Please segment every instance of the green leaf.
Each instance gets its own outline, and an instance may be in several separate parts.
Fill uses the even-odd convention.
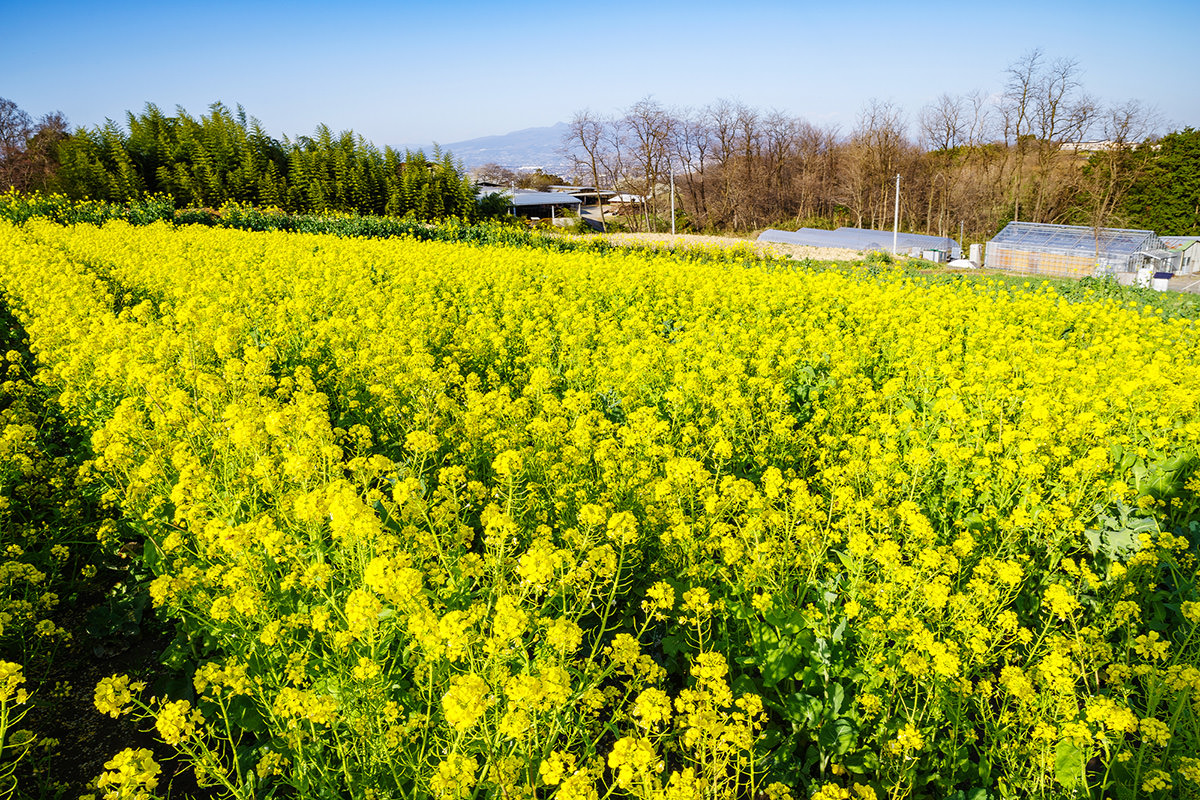
[[[969,790],[960,790],[948,796],[947,800],[988,800],[989,795],[986,789],[977,787]]]
[[[260,733],[266,730],[266,722],[256,703],[246,695],[238,695],[231,700],[228,707],[228,717],[230,722],[237,727],[252,733]]]
[[[1182,454],[1173,458],[1165,459],[1155,462],[1139,476],[1136,485],[1139,494],[1148,494],[1160,499],[1178,496],[1191,470],[1194,459],[1190,454]]]
[[[827,721],[818,732],[818,743],[824,752],[840,755],[853,749],[856,739],[856,728],[850,720],[843,718]]]
[[[805,630],[804,615],[800,611],[769,608],[764,615],[764,621],[778,629],[781,634],[797,635]]]
[[[878,766],[878,755],[869,750],[862,750],[848,755],[841,762],[843,767],[853,774],[861,774],[874,772]]]
[[[685,636],[673,635],[671,636],[665,636],[662,640],[662,649],[664,653],[669,656],[674,656],[687,651],[688,647]]]
[[[790,722],[813,726],[821,716],[822,704],[818,698],[799,692],[797,692],[788,697],[783,708],[784,716]]]
[[[764,686],[771,687],[793,676],[797,667],[803,659],[803,655],[781,646],[767,651],[763,656],[760,667],[763,677]]]
[[[1073,787],[1082,785],[1084,776],[1084,754],[1078,746],[1067,740],[1059,741],[1056,749],[1055,768],[1055,778],[1057,782],[1066,787]]]
[[[831,716],[835,717],[839,715],[844,703],[845,693],[843,687],[837,682],[830,684],[827,690],[827,705]]]
[[[746,694],[761,694],[760,688],[756,684],[753,679],[746,675],[741,675],[734,679],[731,688],[734,694],[738,696]]]

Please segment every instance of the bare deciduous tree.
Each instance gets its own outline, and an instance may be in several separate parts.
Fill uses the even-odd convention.
[[[1146,151],[1138,146],[1148,143],[1159,120],[1157,112],[1144,106],[1138,100],[1131,100],[1109,107],[1103,112],[1100,130],[1103,138],[1081,171],[1082,193],[1087,200],[1089,220],[1096,231],[1110,223],[1131,188],[1144,173],[1148,165]]]
[[[9,99],[0,98],[0,189],[14,188],[23,191],[44,188],[53,175],[55,167],[55,145],[68,134],[68,122],[60,111],[44,114],[35,124],[29,115]]]
[[[494,163],[488,163],[476,168],[471,171],[472,176],[478,181],[483,181],[503,185],[516,183],[517,175],[514,171]]]
[[[605,159],[605,121],[586,109],[576,113],[569,124],[564,144],[572,158],[577,172],[584,172],[589,176],[594,188],[598,191],[603,187],[602,178]],[[600,218],[602,230],[607,231],[602,198],[598,196]]]
[[[658,188],[661,176],[670,169],[671,143],[673,138],[674,118],[662,105],[650,97],[646,97],[632,105],[622,117],[623,126],[629,132],[630,154],[635,170],[633,175],[643,200],[643,209],[647,230],[651,230],[650,205],[654,206],[654,214],[659,216],[658,197]]]
[[[683,170],[685,191],[695,222],[701,227],[707,227],[710,223],[707,207],[706,186],[705,178],[711,163],[715,167],[712,157],[713,143],[711,132],[704,119],[689,111],[682,112],[674,128],[672,147],[678,162]]]
[[[975,237],[988,237],[1006,220],[1063,221],[1111,217],[1124,200],[1134,161],[1093,159],[1094,170],[1082,176],[1079,141],[1103,125],[1106,138],[1136,141],[1134,121],[1145,115],[1128,104],[1099,117],[1096,104],[1083,90],[1077,61],[1051,58],[1034,49],[1009,64],[1002,93],[942,94],[919,112],[911,139],[903,111],[893,103],[873,100],[864,106],[849,136],[776,110],[763,111],[725,98],[698,110],[672,111],[647,98],[596,128],[593,134],[615,184],[654,199],[668,164],[674,164],[683,182],[679,200],[693,226],[714,229],[752,230],[764,225],[806,224],[887,227],[891,225],[895,174],[902,174],[901,221],[906,228],[951,236],[964,229]],[[651,206],[642,209],[642,224],[650,225]]]
[[[966,98],[952,96],[944,92],[932,103],[924,107],[919,114],[919,125],[922,138],[925,144],[934,151],[950,150],[964,144],[965,132],[967,128],[966,115]]]

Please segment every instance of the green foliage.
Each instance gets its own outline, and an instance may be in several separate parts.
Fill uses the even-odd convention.
[[[128,202],[109,202],[98,200],[74,201],[62,194],[24,193],[11,190],[0,195],[0,219],[5,219],[19,224],[35,217],[50,219],[62,225],[87,224],[99,225],[110,220],[120,219],[136,224],[147,224],[157,221],[174,221],[176,212],[172,198],[168,196],[152,195]]]
[[[277,209],[294,214],[412,215],[426,222],[452,216],[469,220],[498,213],[490,208],[484,213],[476,206],[474,188],[450,153],[436,152],[431,160],[422,152],[381,151],[349,130],[335,135],[328,126],[320,125],[313,135],[280,142],[264,133],[260,125],[239,106],[235,112],[216,102],[205,117],[194,118],[181,108],[171,117],[149,103],[140,115],[127,114],[126,131],[110,120],[103,128],[81,129],[59,143],[57,188],[70,199],[126,204],[151,196],[170,196],[177,207],[217,207],[227,203]]]
[[[1170,235],[1189,235],[1200,234],[1200,131],[1189,127],[1163,137],[1159,142],[1146,175],[1133,187],[1125,203],[1125,211],[1130,225]]]
[[[488,219],[504,217],[509,215],[509,204],[508,199],[505,195],[497,193],[488,193],[480,196],[478,200],[478,213],[481,218]]]

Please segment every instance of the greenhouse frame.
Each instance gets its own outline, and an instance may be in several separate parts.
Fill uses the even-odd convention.
[[[1011,222],[987,243],[984,264],[986,268],[1060,277],[1076,277],[1113,275],[1117,273],[1135,273],[1144,266],[1156,267],[1163,248],[1158,236],[1150,230],[1104,228],[1023,222]]]

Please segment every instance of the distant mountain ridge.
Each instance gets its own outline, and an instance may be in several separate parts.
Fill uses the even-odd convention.
[[[571,161],[560,152],[564,135],[568,127],[567,123],[561,122],[551,126],[532,127],[500,135],[494,135],[448,143],[438,143],[442,150],[450,152],[457,159],[461,159],[467,171],[491,162],[512,170],[541,168],[551,172],[564,170],[570,167]],[[432,147],[426,147],[426,154],[432,152]]]

